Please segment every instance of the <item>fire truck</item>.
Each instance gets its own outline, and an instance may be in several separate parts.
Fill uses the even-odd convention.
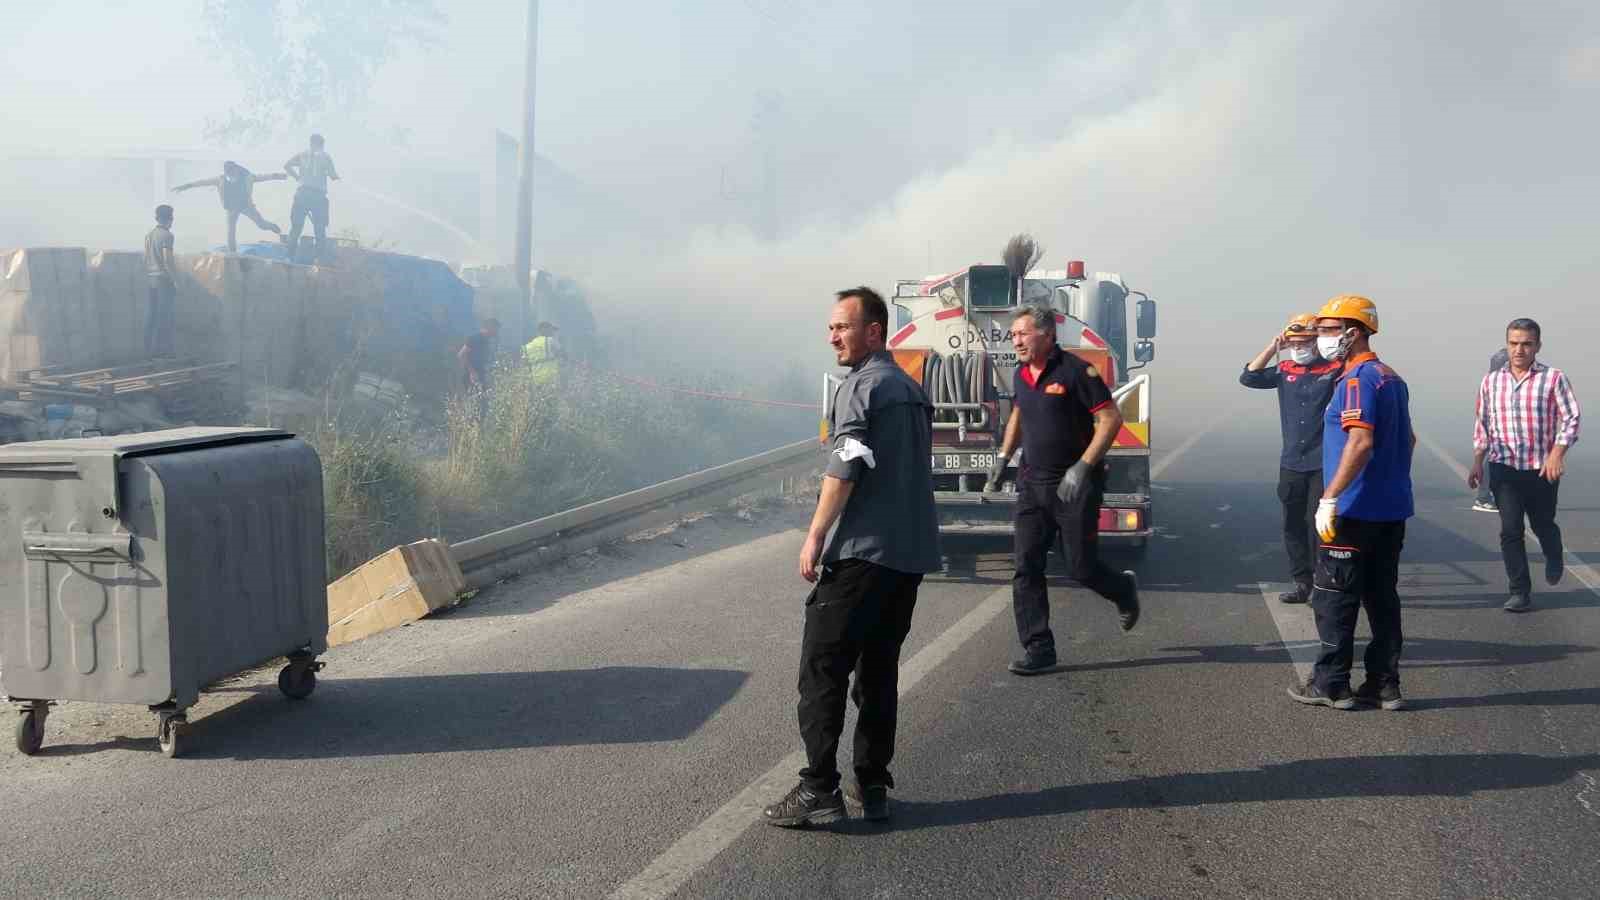
[[[936,409],[931,466],[942,535],[1011,535],[1018,467],[1027,465],[1019,448],[997,492],[983,491],[1012,409],[1013,375],[1018,364],[1009,326],[1022,306],[1046,306],[1055,312],[1058,345],[1093,365],[1109,386],[1125,421],[1108,455],[1108,480],[1098,524],[1102,545],[1141,552],[1153,531],[1150,468],[1150,376],[1140,371],[1154,360],[1157,304],[1144,293],[1130,289],[1120,274],[1102,272],[1086,275],[1084,262],[1074,260],[1063,270],[1028,269],[1019,278],[1016,265],[975,265],[948,275],[897,282],[893,302],[895,321],[887,345],[899,365],[926,390]],[[839,377],[827,374],[823,386],[824,424]],[[1129,298],[1137,298],[1134,314],[1135,339],[1129,359]]]

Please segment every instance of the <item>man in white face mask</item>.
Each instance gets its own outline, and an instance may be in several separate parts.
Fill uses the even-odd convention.
[[[1277,390],[1282,438],[1278,493],[1283,509],[1283,536],[1295,589],[1279,595],[1283,603],[1306,603],[1312,590],[1314,554],[1314,515],[1323,490],[1322,415],[1338,382],[1342,364],[1322,359],[1316,348],[1316,317],[1310,313],[1293,316],[1286,327],[1245,367],[1239,381],[1248,388]],[[1291,358],[1280,361],[1279,355],[1286,350]]]

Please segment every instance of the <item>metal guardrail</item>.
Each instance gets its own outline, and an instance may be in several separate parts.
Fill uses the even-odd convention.
[[[752,493],[760,482],[776,483],[823,467],[824,449],[815,437],[735,461],[450,545],[452,554],[472,587],[491,583],[503,572],[515,571],[531,561],[548,562],[573,555],[741,495]]]

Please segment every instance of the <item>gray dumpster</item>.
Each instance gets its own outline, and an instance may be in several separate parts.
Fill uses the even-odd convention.
[[[164,755],[176,756],[186,712],[206,685],[279,656],[289,657],[278,681],[282,693],[299,700],[313,691],[327,632],[322,475],[316,451],[292,435],[272,429],[186,428],[131,435],[0,445],[0,689],[18,705],[17,748],[30,755],[41,747],[49,704],[58,700],[147,705],[158,715],[157,739]]]

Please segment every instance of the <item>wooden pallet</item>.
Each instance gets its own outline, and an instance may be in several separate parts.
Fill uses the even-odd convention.
[[[61,367],[27,370],[19,373],[19,381],[0,383],[0,391],[22,400],[71,400],[90,404],[125,395],[163,391],[207,382],[228,376],[237,366],[232,362],[173,366],[178,360],[151,361],[134,365],[70,372]]]

